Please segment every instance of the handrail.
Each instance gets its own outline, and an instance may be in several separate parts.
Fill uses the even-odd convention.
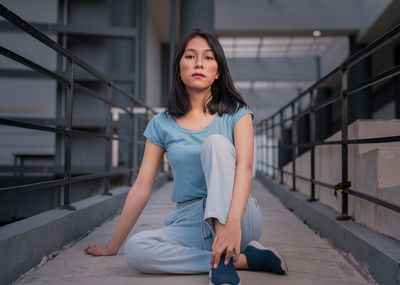
[[[256,134],[259,134],[265,141],[268,136],[273,137],[272,144],[262,142],[257,146],[260,152],[258,164],[262,165],[272,170],[272,178],[275,174],[275,170],[280,171],[280,182],[283,183],[283,174],[291,175],[293,180],[292,190],[296,190],[296,178],[310,182],[310,201],[315,201],[315,185],[320,185],[332,189],[342,194],[342,205],[340,220],[347,220],[350,218],[348,214],[348,194],[371,202],[396,212],[400,212],[400,206],[360,192],[356,190],[350,189],[350,184],[348,180],[348,145],[379,143],[400,142],[400,137],[398,135],[379,137],[356,139],[349,139],[347,134],[348,120],[348,97],[368,87],[373,86],[383,81],[394,77],[400,75],[400,65],[391,68],[354,86],[348,87],[348,69],[352,66],[381,49],[400,37],[400,25],[398,25],[372,43],[367,46],[349,58],[322,78],[300,93],[299,95],[270,116],[260,121],[256,126]],[[341,162],[342,168],[342,178],[340,183],[335,186],[314,179],[315,175],[315,147],[321,145],[340,145],[342,152]],[[342,136],[340,140],[328,141],[317,141],[315,129],[316,123],[315,112],[340,100],[342,108],[342,123],[341,130]],[[316,90],[328,80],[340,73],[341,77],[341,94],[325,100],[321,102],[316,103]],[[310,160],[310,178],[303,177],[296,173],[295,161],[297,156],[297,150],[301,148],[309,148],[311,153]],[[274,157],[272,157],[273,164],[267,163],[264,159],[268,154],[270,150],[279,149],[278,154],[285,149],[291,150],[292,156],[290,163],[292,163],[292,172],[284,170],[282,164],[276,166]],[[296,133],[298,125],[298,119],[306,115],[310,115],[310,120],[309,124],[310,134],[309,142],[298,142]],[[306,95],[310,95],[310,102],[307,108],[296,112],[294,106],[298,102]],[[293,135],[291,143],[284,143],[282,139],[285,127],[285,123],[291,121],[290,129]],[[276,145],[275,128],[280,128],[281,142]],[[283,113],[291,111],[291,115],[283,117]]]
[[[0,53],[12,60],[20,63],[32,70],[60,83],[66,90],[65,95],[65,115],[62,125],[45,125],[29,121],[10,118],[0,117],[0,125],[5,125],[54,133],[61,135],[64,140],[64,165],[63,174],[57,173],[58,179],[35,183],[0,188],[0,193],[28,191],[52,187],[64,187],[64,203],[62,207],[68,209],[73,209],[70,204],[71,183],[98,178],[105,178],[104,193],[109,195],[110,177],[114,175],[125,174],[129,175],[129,182],[137,170],[133,157],[138,160],[138,147],[144,144],[139,140],[138,125],[138,120],[148,121],[151,114],[156,114],[156,111],[129,92],[125,90],[70,51],[44,34],[1,4],[0,5],[0,15],[21,30],[30,35],[60,55],[67,59],[67,72],[62,74],[48,69],[0,45]],[[71,176],[71,140],[72,136],[87,136],[106,140],[105,161],[104,171],[75,176]],[[100,101],[107,105],[105,133],[98,133],[74,129],[72,123],[72,98],[74,89],[79,90]],[[119,108],[129,115],[129,125],[130,134],[128,138],[114,136],[111,131],[111,107]],[[122,170],[111,168],[111,140],[129,143],[129,156],[128,167]],[[77,65],[93,76],[106,86],[106,94],[101,94],[76,82],[74,76]],[[123,106],[112,101],[113,89],[131,100],[129,106]],[[143,106],[146,110],[145,114],[135,114],[133,108],[137,106]],[[134,30],[132,37],[136,37],[136,30]]]

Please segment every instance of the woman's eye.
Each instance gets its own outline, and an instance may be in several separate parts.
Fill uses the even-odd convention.
[[[191,59],[195,57],[192,55],[186,55],[185,58],[187,59]]]
[[[208,60],[213,60],[213,57],[209,56],[206,56],[205,59]]]

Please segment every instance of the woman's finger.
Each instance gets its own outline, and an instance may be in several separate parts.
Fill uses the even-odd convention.
[[[240,246],[238,247],[238,246],[233,249],[234,253],[234,261],[235,263],[239,261],[240,251]]]
[[[226,266],[229,262],[230,258],[231,258],[235,256],[234,252],[234,248],[232,247],[228,247],[227,251],[226,249],[226,254],[224,262],[224,263]]]
[[[215,270],[218,266],[220,261],[221,253],[219,253],[217,252],[214,257],[214,259],[213,266]]]
[[[214,267],[215,257],[216,253],[214,251],[211,256],[210,267]]]

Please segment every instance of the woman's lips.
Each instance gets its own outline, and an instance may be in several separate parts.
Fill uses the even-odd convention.
[[[192,74],[192,77],[199,78],[204,78],[205,76],[203,74],[199,73],[196,73]]]

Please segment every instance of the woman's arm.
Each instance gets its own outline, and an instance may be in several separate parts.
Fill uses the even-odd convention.
[[[131,230],[142,212],[150,197],[153,183],[156,175],[159,169],[164,151],[164,149],[146,139],[146,144],[142,163],[137,177],[126,198],[121,215],[116,228],[111,238],[106,246],[95,245],[87,247],[84,252],[95,256],[106,255],[116,255]]]
[[[237,122],[234,128],[234,134],[236,157],[236,166],[233,190],[233,194],[227,218],[226,224],[218,230],[216,229],[216,236],[213,243],[211,261],[210,265],[216,267],[218,266],[220,259],[220,255],[224,253],[226,254],[225,263],[227,264],[230,258],[234,256],[235,257],[234,262],[238,261],[240,251],[241,233],[241,220],[247,205],[251,187],[254,150],[254,143],[252,119],[250,114],[246,114]]]

